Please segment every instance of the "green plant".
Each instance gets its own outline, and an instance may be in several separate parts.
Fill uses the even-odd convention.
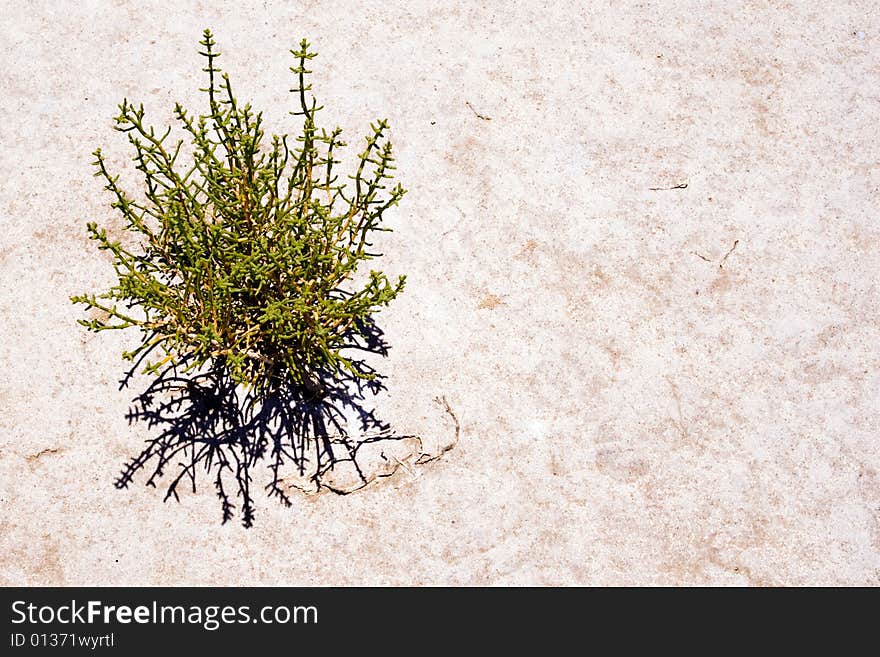
[[[405,276],[392,283],[381,271],[359,272],[359,266],[379,254],[370,251],[372,233],[384,230],[382,215],[406,193],[399,184],[390,188],[394,162],[385,119],[373,125],[348,186],[338,180],[336,169],[341,129],[319,130],[314,119],[320,109],[311,92],[306,65],[316,56],[305,39],[293,51],[298,109],[289,113],[303,119],[302,129],[294,144],[287,136],[274,136],[266,147],[261,114],[236,100],[228,75],[218,68],[214,37],[205,29],[200,53],[206,59],[208,114],[193,116],[178,103],[173,110],[187,139],[170,139],[172,128],[159,132],[144,122],[144,108],[123,100],[115,126],[134,148],[134,162],[144,179],[143,200],[136,200],[118,185],[119,177],[109,172],[100,149],[94,151],[96,175],[103,178],[133,243],[114,239],[94,222],[88,224],[89,237],[112,255],[118,282],[104,294],[75,296],[70,299],[98,312],[78,322],[94,331],[134,327],[141,330],[141,343],[122,357],[147,361],[145,372],[158,373],[162,367],[179,366],[184,373],[209,365],[226,369],[233,380],[256,390],[269,389],[281,376],[305,387],[316,386],[320,376],[345,372],[360,379],[374,376],[343,354],[347,336],[358,332],[371,314],[391,301],[403,290]]]

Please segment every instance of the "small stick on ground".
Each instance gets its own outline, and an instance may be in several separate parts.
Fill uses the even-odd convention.
[[[710,259],[695,251],[690,252],[708,263],[712,261]]]
[[[650,187],[649,190],[652,191],[667,191],[672,190],[685,189],[688,187],[688,183],[682,183],[677,185],[669,187]]]
[[[723,270],[723,266],[727,259],[730,254],[734,251],[740,241],[738,239],[734,241],[732,246],[726,254],[724,255],[719,264],[719,268]]]
[[[448,415],[452,418],[455,428],[455,435],[454,439],[448,446],[444,447],[439,454],[432,456],[423,453],[415,462],[416,465],[420,465],[434,461],[440,458],[446,453],[455,447],[460,437],[460,424],[458,419],[451,406],[445,396],[439,396],[434,399],[435,403],[443,407]]]
[[[477,118],[487,121],[491,121],[491,117],[480,113],[476,111],[469,101],[465,101],[465,103],[470,110],[474,113]]]
[[[57,454],[62,451],[61,448],[46,448],[36,453],[26,456],[25,459],[30,462],[34,462],[47,455],[52,455]]]

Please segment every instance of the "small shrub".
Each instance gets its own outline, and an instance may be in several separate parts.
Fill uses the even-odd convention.
[[[403,290],[405,276],[392,283],[380,270],[359,275],[358,268],[379,254],[370,251],[373,233],[383,230],[382,213],[398,203],[406,190],[391,183],[395,167],[385,119],[373,124],[352,176],[342,182],[337,175],[341,128],[328,132],[315,124],[320,108],[311,93],[306,65],[316,56],[305,39],[293,53],[297,110],[289,113],[302,119],[302,129],[295,139],[277,135],[266,141],[261,113],[237,101],[227,74],[220,72],[213,34],[205,29],[200,54],[205,58],[207,113],[195,116],[178,104],[174,113],[190,145],[146,124],[143,106],[122,101],[114,128],[127,136],[144,181],[143,200],[136,200],[121,188],[99,149],[94,152],[96,175],[103,178],[135,246],[124,245],[92,221],[87,230],[99,249],[111,252],[119,281],[105,293],[71,297],[72,302],[100,311],[97,318],[78,320],[91,331],[139,328],[142,342],[123,357],[146,362],[145,372],[157,373],[165,367],[180,367],[182,372],[196,371],[206,365],[227,371],[234,382],[255,391],[270,390],[280,380],[317,388],[321,376],[346,373],[361,380],[374,376],[342,353],[349,337],[363,329],[370,315],[393,300]]]

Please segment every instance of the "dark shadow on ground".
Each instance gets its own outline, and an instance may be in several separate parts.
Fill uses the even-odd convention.
[[[139,454],[127,462],[115,485],[125,489],[139,473],[145,473],[147,486],[166,486],[165,500],[179,497],[181,485],[195,491],[199,482],[211,482],[221,503],[223,523],[230,521],[239,510],[244,527],[253,525],[255,509],[255,487],[264,486],[270,496],[290,507],[292,488],[314,493],[323,489],[345,494],[364,486],[376,478],[390,475],[397,466],[379,471],[364,472],[359,457],[367,446],[385,445],[389,441],[418,440],[415,436],[394,436],[389,425],[379,419],[367,401],[384,389],[383,378],[358,358],[353,359],[363,371],[376,375],[371,381],[348,375],[320,375],[309,385],[296,385],[288,379],[279,380],[272,393],[259,396],[236,385],[222,365],[194,374],[179,374],[180,368],[170,367],[159,374],[144,392],[135,397],[127,417],[130,423],[144,422],[155,434]],[[358,326],[347,347],[355,353],[386,355],[388,347],[380,330],[371,321]],[[349,479],[341,484],[329,474],[338,470],[343,463]],[[140,363],[136,363],[121,382],[120,389],[128,386]],[[350,436],[351,418],[357,418],[358,433]],[[379,458],[391,462],[384,451],[378,452]]]

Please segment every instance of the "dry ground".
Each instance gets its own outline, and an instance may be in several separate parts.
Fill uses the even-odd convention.
[[[880,318],[880,163],[880,15],[875,2],[340,2],[117,2],[2,2],[0,72],[0,363],[0,550],[1,584],[878,584],[880,580]],[[196,107],[201,79],[196,43],[204,26],[212,26],[239,93],[265,110],[270,128],[290,131],[287,48],[306,35],[322,55],[314,63],[316,92],[353,143],[377,115],[390,119],[407,199],[392,215],[385,270],[409,275],[409,290],[380,318],[394,350],[382,366],[390,381],[381,409],[397,428],[443,445],[452,427],[432,398],[445,395],[461,422],[461,441],[443,459],[354,495],[298,497],[290,510],[260,496],[256,528],[220,524],[211,487],[164,505],[157,489],[111,487],[122,462],[137,451],[150,430],[124,418],[134,391],[117,391],[127,337],[85,334],[67,297],[108,284],[113,271],[85,239],[86,220],[115,221],[88,162],[98,144],[120,168],[128,154],[110,121],[122,96],[141,101],[157,122],[165,121],[175,100]]]

